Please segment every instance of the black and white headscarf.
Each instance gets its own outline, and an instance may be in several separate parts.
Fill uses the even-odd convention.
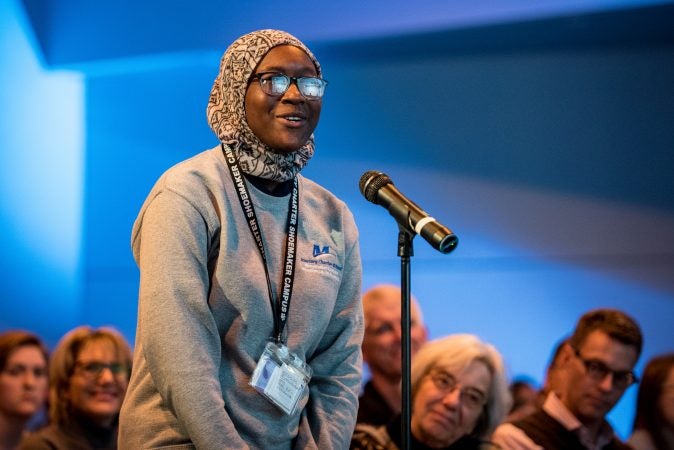
[[[212,87],[207,108],[207,118],[211,128],[222,142],[230,146],[239,159],[239,163],[243,172],[254,176],[281,182],[291,179],[303,168],[314,153],[314,142],[313,133],[305,145],[296,151],[285,154],[278,153],[262,142],[252,131],[247,123],[245,109],[245,96],[249,80],[258,64],[271,49],[277,46],[287,44],[295,46],[305,51],[314,64],[319,77],[321,76],[320,64],[310,50],[299,40],[286,32],[278,30],[260,30],[244,35],[232,43],[222,57],[219,72]]]

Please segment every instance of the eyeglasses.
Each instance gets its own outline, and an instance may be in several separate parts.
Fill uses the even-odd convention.
[[[581,361],[585,368],[588,375],[596,381],[601,381],[605,379],[607,375],[612,374],[612,385],[618,389],[625,389],[631,385],[638,382],[638,379],[632,371],[615,371],[599,360],[586,359],[581,356],[579,350],[574,348],[575,356]]]
[[[454,376],[442,370],[438,370],[430,372],[430,377],[437,389],[446,395],[458,389],[458,383]],[[483,407],[487,401],[485,394],[477,389],[468,387],[468,388],[460,388],[460,400],[462,404],[471,409],[478,409]]]
[[[104,369],[108,369],[115,376],[128,376],[129,372],[129,369],[126,364],[120,363],[105,363],[96,361],[85,363],[77,362],[75,366],[75,370],[82,374],[85,378],[93,380],[97,379],[100,376]]]
[[[258,79],[261,89],[267,94],[273,96],[280,96],[287,92],[293,81],[304,98],[308,100],[316,100],[321,99],[324,94],[325,88],[328,84],[327,80],[316,77],[290,77],[282,73],[268,72],[254,74],[251,79]]]

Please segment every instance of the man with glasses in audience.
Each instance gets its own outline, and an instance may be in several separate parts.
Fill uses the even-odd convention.
[[[549,393],[542,408],[526,418],[498,427],[492,439],[505,450],[554,449],[605,450],[630,449],[615,436],[612,428],[605,418],[630,385],[638,382],[633,370],[642,350],[642,333],[637,323],[623,312],[613,309],[599,309],[588,312],[581,317],[573,334],[561,349],[556,368],[559,378],[554,390]]]
[[[363,358],[369,369],[372,378],[364,385],[363,393],[359,399],[357,422],[378,425],[385,425],[401,412],[402,347],[401,312],[401,289],[396,285],[379,284],[366,291],[362,298],[365,326],[364,337],[362,346]],[[412,296],[410,307],[410,333],[411,355],[415,354],[427,340],[427,331],[418,302]]]

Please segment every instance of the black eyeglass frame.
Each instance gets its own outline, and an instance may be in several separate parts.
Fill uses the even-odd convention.
[[[301,95],[308,100],[313,101],[322,99],[324,95],[326,86],[328,85],[328,81],[322,78],[316,77],[291,77],[283,73],[277,72],[260,72],[252,75],[250,79],[251,83],[254,79],[258,81],[263,92],[268,95],[275,97],[281,96],[287,92],[290,88],[291,84],[295,83]],[[279,77],[287,79],[287,84],[283,92],[275,93],[269,92],[265,89],[263,81],[273,83],[272,78]],[[303,84],[303,80],[320,81],[320,96],[314,96],[305,94]],[[271,75],[268,81],[261,79],[266,75]]]
[[[612,385],[619,389],[626,389],[632,385],[638,383],[639,379],[633,371],[617,371],[610,368],[607,365],[600,361],[591,359],[587,359],[582,356],[577,348],[572,347],[574,354],[583,365],[588,376],[598,381],[604,380],[608,374],[612,374]]]

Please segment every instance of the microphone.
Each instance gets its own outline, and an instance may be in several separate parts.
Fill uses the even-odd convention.
[[[420,235],[434,248],[445,254],[455,249],[458,244],[458,238],[451,230],[439,223],[413,202],[407,198],[396,188],[391,180],[386,174],[376,171],[368,171],[361,176],[359,183],[360,191],[369,202],[383,206],[395,218],[397,222],[409,232]]]

